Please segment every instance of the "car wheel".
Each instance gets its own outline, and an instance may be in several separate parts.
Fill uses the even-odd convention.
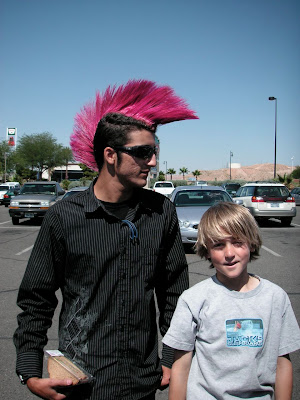
[[[12,224],[14,225],[18,225],[19,223],[19,218],[13,217],[12,218]]]
[[[281,218],[281,224],[286,227],[290,226],[292,219],[293,218],[287,217],[283,217],[285,218]]]

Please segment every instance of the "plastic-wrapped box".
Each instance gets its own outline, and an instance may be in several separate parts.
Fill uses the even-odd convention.
[[[68,358],[62,353],[58,350],[45,350],[45,356],[47,360],[48,373],[50,378],[59,379],[71,379],[74,385],[76,385],[90,382],[94,378],[81,367],[77,365],[74,361],[72,361]]]

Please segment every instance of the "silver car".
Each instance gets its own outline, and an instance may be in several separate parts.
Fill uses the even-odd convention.
[[[300,205],[300,187],[296,187],[298,188],[294,188],[291,192],[291,195],[294,197],[296,205]]]
[[[213,205],[219,202],[234,202],[230,196],[222,187],[214,186],[180,186],[174,190],[171,196],[171,200],[175,205],[179,221],[181,235],[182,237],[182,242],[186,244],[192,244],[196,243],[197,237],[198,225],[205,211]]]

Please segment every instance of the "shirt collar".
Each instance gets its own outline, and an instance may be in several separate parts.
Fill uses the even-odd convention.
[[[94,193],[94,184],[96,183],[97,177],[90,185],[86,193],[83,206],[86,213],[94,213],[100,208],[107,213],[107,211],[101,201],[101,200],[97,199]],[[155,206],[153,201],[149,201],[148,196],[145,196],[147,190],[142,188],[136,188],[133,193],[133,195],[137,202],[137,206],[135,207],[134,216],[139,208],[147,210],[154,210]]]

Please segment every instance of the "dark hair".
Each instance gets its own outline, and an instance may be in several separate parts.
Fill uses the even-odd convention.
[[[98,123],[93,142],[93,147],[94,155],[99,171],[102,169],[104,161],[103,154],[105,148],[108,147],[112,147],[112,148],[125,146],[128,141],[128,134],[132,132],[137,130],[141,130],[145,129],[154,134],[156,130],[156,125],[150,126],[142,121],[117,113],[108,113]]]

